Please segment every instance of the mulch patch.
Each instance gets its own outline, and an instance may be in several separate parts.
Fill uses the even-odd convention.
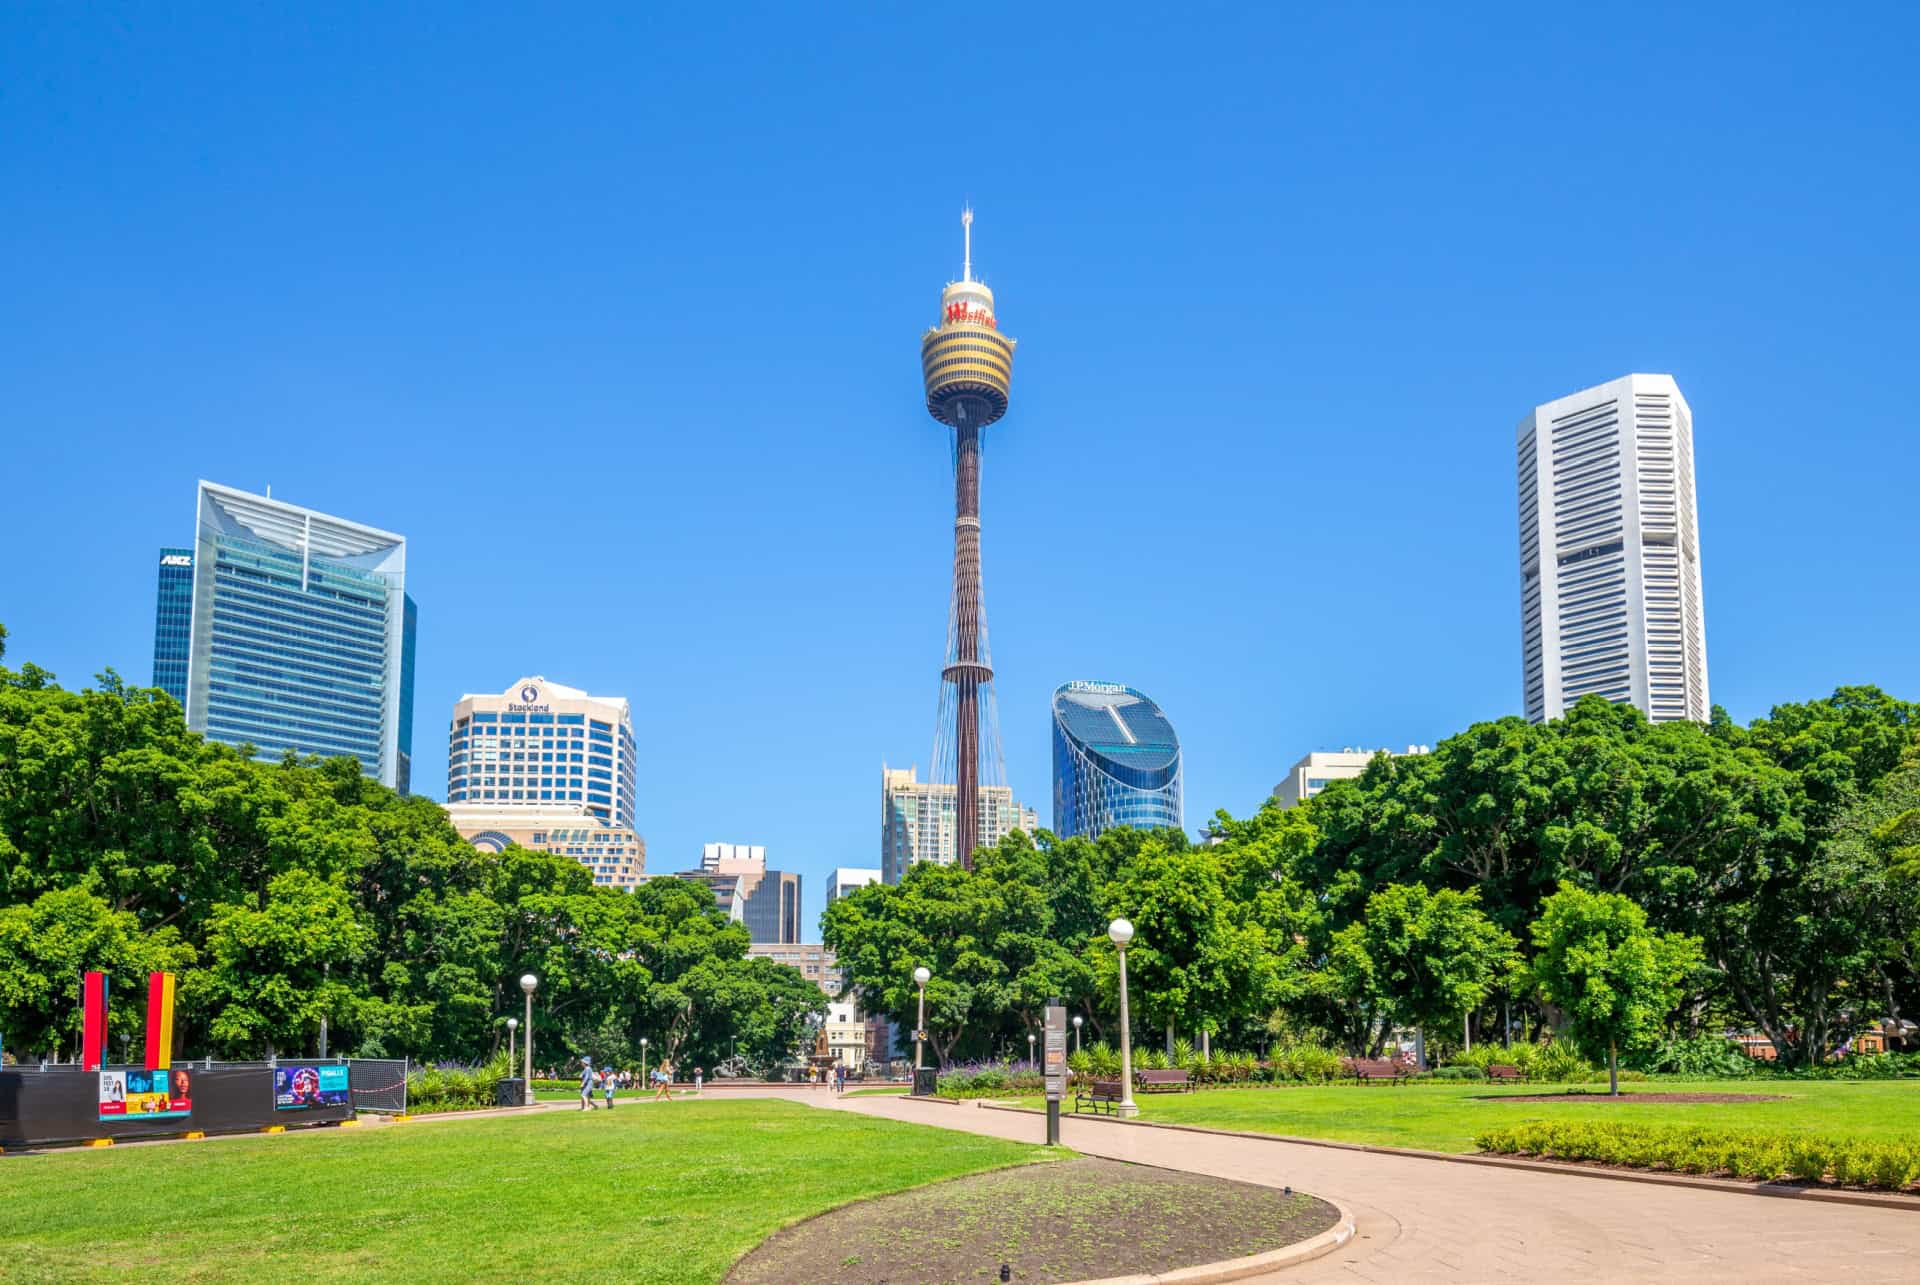
[[[831,1281],[848,1285],[925,1285],[998,1281],[1003,1263],[1017,1282],[1059,1282],[1170,1270],[1281,1248],[1331,1229],[1340,1218],[1334,1205],[1303,1193],[1100,1159],[1080,1158],[973,1175],[850,1205],[777,1232],[741,1259],[727,1278],[728,1285],[786,1285],[798,1281]]]
[[[1505,1102],[1606,1103],[1665,1104],[1696,1103],[1739,1103],[1785,1100],[1792,1095],[1712,1092],[1629,1092],[1615,1098],[1605,1093],[1557,1093],[1506,1095],[1485,1095],[1479,1100]]]

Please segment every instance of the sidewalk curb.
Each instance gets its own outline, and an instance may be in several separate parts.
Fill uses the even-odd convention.
[[[1339,1212],[1339,1222],[1332,1228],[1304,1241],[1272,1251],[1157,1273],[1136,1274],[1075,1282],[1071,1285],[1214,1285],[1268,1273],[1325,1256],[1345,1246],[1355,1235],[1356,1225],[1353,1213],[1341,1202],[1328,1200]]]
[[[1752,1182],[1664,1172],[1614,1169],[1494,1155],[1450,1153],[1174,1123],[1101,1116],[1091,1122],[1221,1136],[1531,1172],[1570,1175],[1596,1179],[1822,1203],[1894,1209],[1920,1213],[1920,1199],[1900,1195],[1788,1186],[1780,1183]],[[982,1100],[977,1104],[982,1109],[1041,1116],[1045,1113],[1032,1108],[997,1104]]]

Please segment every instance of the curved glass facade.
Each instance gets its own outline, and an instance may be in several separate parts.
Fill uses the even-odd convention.
[[[1140,691],[1118,683],[1074,681],[1057,688],[1052,702],[1054,830],[1057,835],[1093,837],[1115,827],[1154,828],[1183,826],[1180,747],[1174,730],[1158,706]]]

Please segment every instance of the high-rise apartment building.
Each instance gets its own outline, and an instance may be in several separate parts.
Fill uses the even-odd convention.
[[[1172,727],[1156,703],[1137,690],[1119,683],[1078,680],[1057,687],[1052,703],[1053,777],[1053,827],[1056,835],[1094,837],[1113,827],[1180,828],[1183,823],[1180,745]]]
[[[366,773],[404,793],[409,791],[416,609],[406,590],[406,542],[402,536],[273,499],[201,481],[198,488],[196,540],[191,556],[192,598],[184,704],[188,726],[223,744],[251,746],[265,760],[286,753],[354,757]],[[156,659],[164,652],[157,636]]]
[[[153,666],[151,685],[164,691],[184,708],[186,704],[193,604],[193,556],[190,548],[168,547],[159,551]]]
[[[1633,374],[1539,406],[1519,424],[1517,437],[1524,701],[1529,721],[1557,718],[1586,693],[1634,704],[1655,721],[1710,718],[1691,416],[1674,380],[1668,375]]]
[[[894,770],[883,767],[882,814],[882,878],[888,884],[898,884],[911,863],[929,860],[951,865],[959,859],[955,784],[917,781],[917,769]],[[1011,786],[981,786],[974,813],[977,819],[976,847],[995,843],[1016,827],[1032,833],[1038,830],[1037,812],[1013,800]]]
[[[1283,808],[1290,808],[1318,794],[1335,780],[1356,778],[1362,774],[1377,755],[1384,754],[1393,757],[1429,753],[1431,747],[1424,745],[1410,745],[1403,751],[1358,749],[1350,747],[1337,751],[1312,751],[1290,767],[1286,778],[1275,787],[1272,794]]]
[[[570,810],[608,824],[632,828],[635,816],[635,743],[629,702],[623,697],[601,697],[536,676],[521,678],[500,694],[464,694],[454,706],[450,728],[447,798],[449,807],[482,805],[507,811]]]

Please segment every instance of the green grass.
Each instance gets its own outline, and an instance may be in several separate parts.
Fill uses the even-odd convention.
[[[1564,1103],[1502,1103],[1488,1098],[1554,1090],[1560,1086],[1489,1087],[1485,1083],[1351,1086],[1288,1086],[1203,1090],[1188,1094],[1136,1094],[1142,1120],[1450,1152],[1473,1152],[1475,1134],[1485,1128],[1538,1120],[1613,1120],[1638,1123],[1686,1124],[1743,1129],[1781,1128],[1878,1138],[1920,1138],[1920,1081],[1843,1082],[1735,1081],[1688,1082],[1662,1081],[1622,1085],[1623,1092],[1722,1092],[1784,1095],[1781,1101],[1738,1103],[1640,1104],[1574,1099]],[[1027,1098],[1021,1105],[1044,1108],[1043,1099]]]
[[[847,1090],[846,1097],[870,1096],[903,1095],[909,1092],[910,1086],[904,1084],[884,1087],[870,1087]]]
[[[691,1102],[611,1114],[566,1112],[197,1142],[0,1158],[0,1278],[81,1280],[123,1275],[186,1280],[527,1278],[662,1282],[717,1282],[739,1255],[782,1226],[844,1202],[1043,1157],[1044,1149],[954,1132],[769,1101]]]

